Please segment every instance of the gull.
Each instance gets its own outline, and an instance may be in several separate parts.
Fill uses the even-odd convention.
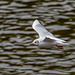
[[[54,35],[46,30],[44,26],[39,20],[35,20],[32,25],[32,28],[39,34],[39,38],[34,40],[31,44],[32,45],[36,45],[40,47],[38,48],[50,48],[55,46],[60,49],[64,49],[63,48],[64,45],[68,45],[68,43],[66,43],[66,41],[55,37]]]

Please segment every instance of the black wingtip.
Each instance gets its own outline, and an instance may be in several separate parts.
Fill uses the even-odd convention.
[[[40,20],[36,19],[40,24],[42,24]]]

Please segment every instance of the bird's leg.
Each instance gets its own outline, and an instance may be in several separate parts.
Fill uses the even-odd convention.
[[[55,45],[60,49],[63,49],[63,46],[59,45]]]

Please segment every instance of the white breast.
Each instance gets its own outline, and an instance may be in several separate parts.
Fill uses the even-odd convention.
[[[51,42],[40,42],[39,45],[40,48],[50,48],[55,45],[54,42],[50,43]]]

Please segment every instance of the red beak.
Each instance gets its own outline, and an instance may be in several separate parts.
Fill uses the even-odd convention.
[[[32,45],[34,45],[34,43],[29,44]]]

